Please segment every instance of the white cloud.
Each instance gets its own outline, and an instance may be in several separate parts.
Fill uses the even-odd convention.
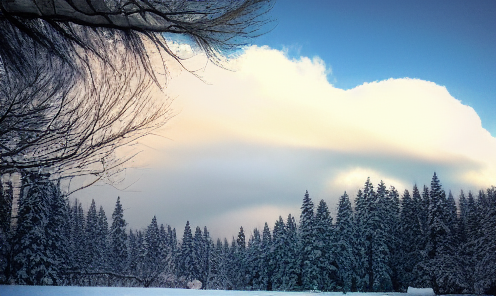
[[[209,64],[201,74],[207,84],[183,70],[169,81],[166,93],[175,99],[173,106],[178,113],[160,133],[166,137],[147,137],[142,142],[155,149],[146,149],[136,162],[151,169],[142,172],[142,181],[133,186],[134,193],[129,202],[136,201],[125,213],[130,225],[146,226],[155,213],[160,220],[178,227],[179,238],[186,220],[190,220],[193,225],[207,225],[213,234],[230,238],[243,225],[247,233],[267,222],[271,228],[279,215],[286,218],[289,211],[296,215],[304,192],[307,188],[315,202],[324,198],[331,209],[335,208],[339,196],[346,190],[352,199],[369,176],[375,185],[383,179],[387,186],[393,185],[402,193],[404,188],[410,189],[415,182],[419,185],[429,184],[433,171],[437,171],[446,189],[480,189],[496,184],[496,140],[483,128],[476,112],[450,95],[447,89],[432,82],[408,78],[366,83],[350,90],[337,89],[326,80],[329,68],[320,58],[289,59],[284,52],[264,47],[251,47],[228,67],[237,71],[228,71]],[[202,68],[206,62],[202,57],[196,56],[186,64],[193,69]]]
[[[496,182],[496,139],[483,129],[479,118],[473,109],[452,97],[445,88],[434,83],[417,79],[391,79],[384,81],[368,83],[346,91],[334,87],[326,81],[326,64],[320,59],[303,57],[297,60],[290,60],[283,52],[264,47],[250,47],[235,63],[236,73],[209,66],[204,76],[210,84],[205,84],[190,75],[184,75],[171,82],[171,91],[177,94],[181,112],[170,132],[179,144],[189,145],[230,140],[241,140],[269,145],[308,147],[365,154],[396,155],[407,158],[416,158],[424,160],[449,162],[462,159],[479,163],[481,171],[460,179],[475,181],[477,173],[486,181]]]

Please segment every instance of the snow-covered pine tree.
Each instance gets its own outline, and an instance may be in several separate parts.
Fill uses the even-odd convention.
[[[76,198],[73,205],[70,210],[70,220],[71,228],[69,242],[69,263],[71,270],[77,272],[81,272],[84,267],[84,252],[85,248],[84,231],[85,227],[84,214],[83,210],[82,205]],[[76,273],[71,277],[72,279],[71,284],[81,285],[82,276]]]
[[[211,277],[212,267],[211,269],[210,262],[211,262],[210,257],[212,256],[213,248],[213,242],[210,236],[210,234],[206,226],[204,226],[202,243],[203,241],[202,258],[202,269],[200,273],[204,275],[203,276],[204,281],[202,281],[204,290],[209,285],[209,281]]]
[[[363,191],[359,190],[355,201],[356,209],[355,213],[356,219],[356,229],[355,227],[357,238],[356,250],[357,266],[357,290],[362,291],[373,291],[375,282],[374,273],[377,269],[373,264],[377,262],[374,255],[380,251],[374,249],[375,240],[381,243],[383,236],[376,237],[376,233],[375,233],[377,222],[377,198],[369,178],[367,178]]]
[[[234,249],[233,247],[235,261],[233,266],[235,271],[233,274],[233,281],[235,286],[237,290],[246,290],[246,275],[245,277],[246,271],[246,240],[244,232],[243,227],[240,227],[240,231],[238,233],[237,240],[236,238]],[[233,243],[234,245],[234,238]]]
[[[444,250],[449,230],[446,219],[446,195],[435,172],[432,178],[429,196],[428,229],[428,241],[426,250],[428,258],[427,271],[429,275],[429,280],[428,284],[432,287],[437,294],[439,294],[442,282],[439,282],[441,274],[447,272],[440,267],[440,260]]]
[[[314,259],[318,269],[318,276],[317,280],[318,284],[318,290],[323,291],[335,291],[337,288],[338,274],[337,265],[333,249],[335,246],[333,229],[332,228],[332,218],[328,209],[328,206],[323,199],[319,203],[314,220],[315,229],[314,246],[314,252],[315,256]]]
[[[187,221],[184,231],[183,235],[178,263],[178,270],[179,276],[184,276],[186,283],[195,279],[198,275],[198,266],[197,259],[195,255],[194,247],[193,242],[193,238],[189,221]]]
[[[147,228],[145,233],[143,242],[140,253],[141,261],[143,265],[140,276],[143,280],[144,287],[157,286],[158,276],[163,270],[162,261],[161,257],[162,253],[160,249],[160,235],[158,225],[156,220],[156,216],[154,216],[150,224]]]
[[[353,214],[351,203],[346,192],[340,197],[336,220],[336,257],[338,266],[339,278],[339,283],[343,292],[348,292],[356,289],[355,276],[355,260],[353,250],[355,243],[354,231]]]
[[[260,261],[262,272],[261,270],[260,283],[260,290],[272,290],[272,276],[273,272],[271,268],[270,260],[272,243],[272,238],[269,226],[265,221],[264,228],[262,234],[262,248],[260,256],[261,263]]]
[[[193,243],[194,257],[196,258],[196,262],[197,266],[196,267],[197,273],[195,276],[195,278],[204,284],[206,280],[206,264],[205,259],[207,258],[207,254],[205,254],[205,244],[202,231],[198,225],[195,230],[195,234],[193,238]]]
[[[400,246],[400,235],[401,231],[400,226],[400,205],[399,194],[394,186],[391,186],[386,197],[386,205],[385,209],[386,215],[385,223],[387,224],[390,231],[386,233],[386,243],[390,252],[390,256],[388,265],[390,270],[390,275],[392,286],[394,291],[401,291],[401,285],[399,275],[399,262],[401,261]]]
[[[392,279],[391,259],[391,251],[390,246],[394,241],[394,229],[396,225],[392,225],[392,217],[394,216],[392,206],[388,201],[388,191],[383,181],[378,184],[376,195],[370,195],[372,199],[370,208],[371,214],[369,228],[371,232],[367,237],[370,238],[368,247],[368,251],[371,255],[371,267],[369,270],[369,288],[371,286],[373,291],[393,291]]]
[[[354,217],[354,231],[353,235],[355,244],[354,243],[353,252],[355,260],[354,268],[355,276],[355,281],[353,282],[352,291],[368,291],[368,276],[366,266],[367,268],[366,249],[367,246],[366,241],[366,234],[365,232],[367,227],[366,223],[368,219],[369,213],[367,203],[365,199],[364,194],[361,189],[359,189],[354,202],[355,206]],[[368,178],[366,185],[367,186],[371,185]]]
[[[62,285],[66,284],[66,273],[70,267],[68,261],[69,256],[68,249],[69,244],[70,224],[69,214],[66,200],[60,190],[60,183],[47,182],[46,185],[49,201],[48,200],[49,208],[48,223],[45,229],[47,241],[46,256],[50,257],[53,264],[52,268],[53,272],[52,275],[53,285]]]
[[[97,247],[96,252],[96,266],[97,270],[102,271],[107,271],[109,268],[109,261],[108,257],[109,249],[108,251],[109,246],[108,239],[108,223],[106,215],[104,210],[102,206],[100,206],[97,219],[96,243]]]
[[[126,227],[127,223],[124,219],[122,206],[120,202],[120,197],[118,197],[116,203],[114,211],[112,215],[112,223],[110,229],[110,262],[111,268],[114,272],[119,273],[125,273],[127,268],[126,263],[128,258],[127,249],[127,238]]]
[[[299,246],[297,230],[297,226],[294,217],[290,214],[289,214],[285,224],[286,230],[286,237],[285,268],[285,272],[283,282],[283,286],[285,290],[289,291],[293,291],[299,289],[299,278],[301,274],[300,267],[301,266],[299,252]]]
[[[179,252],[177,239],[176,232],[175,228],[171,228],[170,224],[167,227],[167,237],[168,249],[170,253],[170,263],[169,261],[170,266],[171,274],[177,277],[178,275],[178,264]]]
[[[400,248],[401,259],[399,263],[399,278],[402,285],[399,289],[405,290],[410,286],[414,286],[413,268],[422,259],[421,254],[421,246],[416,239],[422,235],[421,225],[419,221],[417,203],[410,196],[409,191],[405,189],[401,202],[400,227],[401,231],[399,248]],[[415,185],[414,191],[415,193],[416,186]]]
[[[93,198],[91,204],[86,216],[86,226],[84,230],[84,239],[85,243],[83,265],[84,263],[84,269],[90,272],[96,272],[97,270],[98,260],[97,255],[98,250],[97,241],[98,219],[95,202]],[[91,285],[91,282],[88,284]]]
[[[231,269],[232,265],[231,264],[232,260],[231,256],[231,252],[228,241],[224,237],[224,241],[221,247],[221,254],[219,259],[218,272],[218,281],[220,289],[224,290],[228,290],[233,289],[234,285],[233,285],[231,276],[232,272]]]
[[[260,234],[259,229],[255,228],[252,235],[250,236],[246,253],[247,254],[246,259],[247,286],[247,290],[260,290],[260,276],[262,271],[260,263],[261,243],[262,243]]]
[[[139,274],[137,268],[138,270],[139,259],[139,255],[141,248],[138,244],[137,240],[137,236],[134,231],[131,229],[129,230],[128,241],[128,257],[126,266],[127,265],[128,266],[127,273],[134,276],[138,276]]]
[[[306,191],[301,208],[299,231],[299,237],[301,244],[301,274],[302,290],[317,290],[319,286],[318,278],[319,278],[318,269],[316,259],[317,252],[314,244],[315,232],[314,205],[309,196],[308,191]]]
[[[0,284],[6,284],[9,277],[10,279],[11,255],[11,235],[12,237],[11,228],[11,216],[13,192],[12,183],[10,182],[5,182],[3,185],[0,179]]]
[[[56,283],[57,277],[57,263],[51,255],[47,253],[49,246],[49,241],[46,230],[49,222],[50,208],[50,193],[49,182],[46,177],[41,176],[37,174],[25,174],[24,179],[28,181],[29,187],[22,192],[26,194],[20,200],[17,222],[16,232],[13,241],[13,278],[16,284],[27,285],[52,285]]]
[[[272,289],[281,291],[285,289],[283,281],[285,273],[285,266],[286,238],[286,230],[284,222],[280,215],[279,218],[275,223],[273,230],[272,238],[271,259],[271,268],[273,272],[272,277]]]
[[[474,292],[479,294],[483,293],[487,294],[496,295],[496,279],[494,276],[496,273],[496,188],[492,187],[487,190],[487,195],[480,191],[477,203],[477,211],[480,217],[479,222],[480,228],[479,235],[480,239],[473,242],[474,246],[474,258],[475,262],[474,279]]]
[[[441,244],[439,245],[437,258],[435,259],[437,269],[442,269],[436,277],[437,282],[440,286],[440,290],[444,293],[459,294],[468,289],[469,281],[465,278],[462,266],[466,263],[460,260],[461,258],[459,252],[457,237],[457,230],[456,226],[458,225],[457,210],[453,196],[450,191],[447,198],[442,199],[444,204],[443,207],[444,215],[443,220],[446,226],[445,228],[446,232]]]

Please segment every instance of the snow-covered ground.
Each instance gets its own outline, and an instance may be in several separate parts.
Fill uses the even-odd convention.
[[[0,296],[77,296],[81,295],[102,296],[193,296],[212,296],[216,295],[223,296],[304,296],[325,295],[342,296],[345,294],[336,292],[330,293],[296,292],[251,291],[231,291],[209,290],[165,289],[167,288],[125,288],[103,287],[74,287],[68,286],[64,287],[42,286],[0,286]],[[344,295],[351,296],[406,296],[411,295],[404,293],[348,293]]]

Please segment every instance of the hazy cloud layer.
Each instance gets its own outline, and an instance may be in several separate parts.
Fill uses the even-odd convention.
[[[284,52],[268,48],[252,47],[230,65],[234,72],[209,65],[200,73],[207,83],[184,71],[170,79],[167,91],[175,100],[173,107],[179,112],[160,134],[166,137],[149,137],[144,142],[145,152],[134,161],[143,169],[130,172],[129,180],[138,180],[130,189],[138,192],[120,192],[108,187],[96,187],[83,191],[75,197],[81,198],[89,205],[91,198],[97,197],[110,216],[117,195],[121,195],[126,212],[125,217],[133,228],[145,227],[154,215],[162,222],[176,227],[180,237],[187,219],[194,225],[208,225],[213,236],[232,237],[242,224],[247,232],[267,221],[271,227],[280,214],[285,218],[290,212],[297,217],[304,192],[308,189],[315,202],[325,198],[331,209],[335,208],[340,195],[346,190],[353,197],[369,175],[375,185],[382,179],[402,191],[416,183],[421,186],[429,183],[433,172],[437,172],[445,188],[452,189],[457,197],[460,188],[474,190],[496,184],[496,139],[483,129],[479,118],[474,110],[452,97],[446,89],[432,82],[407,78],[368,83],[349,90],[336,89],[326,79],[330,70],[321,59],[303,57],[297,60],[288,59]],[[200,68],[206,64],[202,57],[196,57],[187,62],[189,67]]]

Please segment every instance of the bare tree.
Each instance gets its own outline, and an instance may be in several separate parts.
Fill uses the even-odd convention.
[[[111,168],[115,168],[126,159],[111,159],[116,148],[125,145],[163,125],[171,116],[169,100],[155,101],[150,97],[150,89],[160,85],[151,64],[147,43],[163,55],[168,55],[180,62],[181,58],[169,48],[169,42],[164,33],[187,35],[215,64],[222,65],[223,58],[256,36],[267,22],[265,15],[272,5],[272,0],[210,1],[161,0],[78,0],[0,0],[0,174],[23,170],[49,169],[55,175],[91,174],[100,177]]]
[[[26,65],[25,53],[19,50],[24,39],[42,46],[72,65],[79,65],[76,61],[83,52],[92,52],[100,58],[109,62],[107,55],[111,49],[107,43],[110,37],[118,39],[124,44],[128,54],[133,55],[149,73],[153,74],[143,41],[148,40],[156,47],[177,59],[181,59],[169,49],[167,40],[162,33],[182,34],[191,38],[206,54],[215,63],[220,65],[226,53],[247,44],[251,38],[255,37],[265,30],[264,26],[268,21],[265,15],[271,8],[274,0],[229,0],[205,1],[171,0],[0,0],[0,55],[5,64],[12,65],[14,69],[23,70]]]

